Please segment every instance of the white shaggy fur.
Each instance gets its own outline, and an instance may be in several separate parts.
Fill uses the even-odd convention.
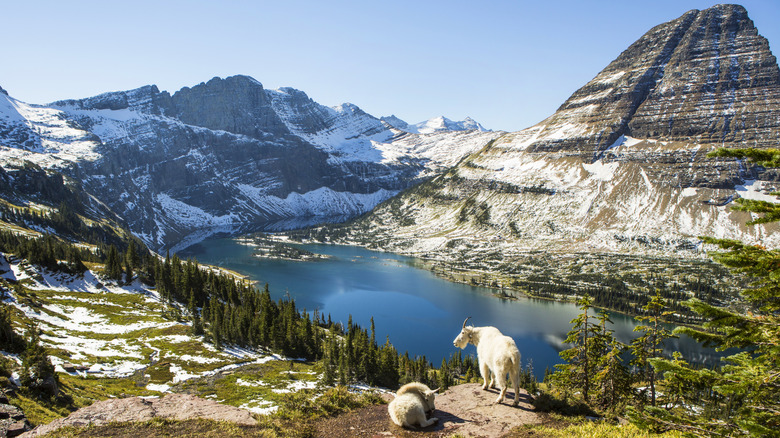
[[[388,404],[388,410],[391,420],[398,426],[410,428],[423,427],[427,427],[437,422],[439,418],[433,417],[427,420],[426,415],[427,405],[426,398],[431,397],[431,409],[433,409],[433,401],[435,391],[432,391],[422,384],[419,383],[412,386],[406,385],[405,393],[398,392],[395,399]],[[417,391],[425,387],[427,391],[422,394]]]
[[[483,390],[494,387],[496,383],[500,389],[500,394],[494,403],[502,403],[507,387],[506,375],[509,374],[515,391],[514,406],[519,405],[519,389],[521,356],[513,338],[504,335],[496,328],[491,326],[481,327],[466,326],[467,318],[460,333],[453,342],[456,347],[463,349],[470,343],[476,345],[481,376],[484,380]]]
[[[424,402],[426,414],[432,414],[435,409],[435,396],[439,388],[432,390],[426,385],[419,382],[413,382],[403,385],[396,393],[397,396],[407,393],[412,393],[420,395]]]

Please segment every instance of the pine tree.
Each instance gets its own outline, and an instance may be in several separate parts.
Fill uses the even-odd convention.
[[[339,384],[343,386],[349,383],[348,373],[346,361],[346,355],[342,350],[339,356],[338,374],[339,380]]]
[[[54,365],[52,363],[45,349],[40,342],[39,331],[37,327],[33,326],[28,329],[25,349],[22,355],[22,370],[20,374],[20,380],[21,384],[37,394],[47,397],[55,396],[58,391],[58,383]]]
[[[130,241],[128,248],[125,254],[125,264],[134,270],[140,268],[141,264],[141,259],[134,242]]]
[[[76,248],[70,248],[67,252],[66,262],[67,268],[70,272],[78,274],[82,274],[88,269],[84,264],[79,252]]]
[[[211,331],[212,341],[214,345],[218,350],[222,350],[222,339],[223,335],[222,322],[222,310],[219,308],[221,307],[215,300],[211,300],[212,306],[210,310],[211,321],[209,326]]]
[[[438,374],[438,385],[441,391],[443,391],[449,388],[452,382],[451,380],[450,371],[446,360],[442,358],[442,362]]]
[[[597,401],[600,406],[616,410],[631,392],[631,380],[629,372],[622,360],[622,356],[626,349],[626,345],[618,341],[614,336],[614,330],[608,328],[607,324],[613,324],[607,313],[602,311],[598,315],[598,331],[593,338],[593,356],[595,360],[594,381],[594,388],[598,390]]]
[[[389,387],[391,388],[397,386],[399,381],[400,376],[398,370],[398,353],[394,346],[390,342],[389,337],[387,337],[385,344],[379,349],[379,378],[377,383],[382,386]]]
[[[105,262],[105,273],[108,278],[113,280],[120,281],[122,278],[122,266],[116,246],[112,244],[109,248],[107,256]]]
[[[25,347],[25,341],[14,329],[12,325],[10,304],[0,301],[0,350],[13,353],[19,353],[23,351]],[[21,284],[17,286],[21,288]]]
[[[635,332],[643,333],[631,342],[631,349],[633,356],[631,364],[639,370],[639,381],[647,383],[651,406],[656,406],[656,388],[657,372],[651,364],[651,359],[662,357],[663,344],[666,338],[675,337],[663,324],[662,318],[669,316],[671,312],[665,310],[667,306],[666,302],[657,291],[648,304],[642,307],[644,314],[636,317],[636,319],[647,323],[634,328]]]
[[[134,272],[132,266],[129,264],[125,264],[125,282],[128,284],[132,283],[133,275],[134,277]]]
[[[335,382],[336,372],[336,364],[338,360],[336,357],[335,337],[329,334],[327,340],[327,345],[323,363],[323,372],[322,383],[326,386],[333,386]]]
[[[572,389],[580,389],[584,400],[588,402],[590,398],[597,360],[595,356],[595,338],[598,334],[599,329],[597,325],[590,323],[588,312],[592,305],[592,297],[584,296],[576,302],[583,312],[571,321],[572,330],[568,332],[565,343],[571,345],[571,347],[559,353],[560,357],[565,360],[567,364],[560,364],[555,366],[558,370],[555,375],[556,387],[563,388],[566,393]]]
[[[198,309],[195,303],[194,295],[191,295],[188,305],[188,309],[190,316],[192,324],[192,334],[198,336],[204,334],[203,325],[199,313]]]
[[[777,436],[780,429],[780,251],[766,249],[759,245],[748,245],[738,241],[706,238],[704,242],[718,245],[725,251],[712,257],[718,262],[753,279],[751,286],[740,294],[748,308],[743,310],[714,306],[697,299],[689,300],[686,305],[706,321],[701,329],[682,327],[675,330],[721,350],[736,348],[740,351],[723,359],[723,365],[718,369],[695,369],[678,357],[671,359],[650,359],[650,363],[664,375],[664,382],[670,382],[674,391],[678,396],[678,408],[672,410],[648,407],[631,418],[640,425],[660,429],[675,429],[698,435],[713,436]],[[719,149],[713,156],[747,158],[765,167],[780,167],[780,149]],[[780,203],[739,199],[736,209],[763,215],[749,224],[775,222],[780,220]],[[702,399],[683,399],[683,395],[700,394],[702,386],[708,389],[703,411],[698,412],[683,406],[702,405]]]

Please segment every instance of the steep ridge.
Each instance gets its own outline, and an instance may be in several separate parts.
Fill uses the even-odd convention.
[[[385,199],[456,162],[499,134],[474,130],[415,135],[391,127],[349,103],[331,109],[318,104],[301,91],[292,89],[266,90],[261,83],[248,76],[233,76],[183,88],[172,95],[152,85],[133,90],[107,93],[85,99],[61,101],[46,105],[30,105],[0,93],[0,161],[3,166],[23,166],[25,161],[61,172],[82,183],[85,188],[126,220],[131,230],[154,249],[179,248],[216,230],[229,231],[269,221],[295,219],[304,221],[319,216],[351,216],[366,212]]]
[[[638,138],[649,138],[705,144],[747,142],[749,146],[765,147],[776,143],[780,137],[780,124],[772,108],[776,107],[780,93],[780,71],[766,39],[760,36],[743,7],[735,5],[719,5],[704,11],[690,11],[677,19],[653,28],[622,53],[591,81],[573,94],[554,115],[539,124],[530,151],[556,151],[577,152],[585,158],[596,158],[622,135]]]
[[[705,156],[717,147],[776,147],[780,138],[780,77],[776,59],[741,6],[721,5],[702,11],[690,11],[679,18],[651,29],[564,103],[552,116],[524,131],[504,135],[461,162],[456,168],[386,203],[353,226],[348,240],[406,253],[448,260],[478,260],[492,254],[498,257],[538,250],[572,252],[622,252],[663,255],[674,253],[695,257],[701,254],[699,236],[706,235],[744,240],[773,247],[780,246],[780,234],[775,226],[743,226],[750,216],[730,210],[732,200],[742,197],[775,201],[768,193],[778,188],[779,174],[745,162]]]

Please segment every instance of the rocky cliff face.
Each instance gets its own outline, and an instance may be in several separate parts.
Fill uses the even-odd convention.
[[[330,108],[317,104],[300,91],[288,88],[272,91],[250,77],[238,76],[219,78],[170,94],[151,85],[128,91],[108,93],[86,99],[62,101],[43,106],[25,104],[4,94],[0,95],[0,162],[7,167],[21,167],[26,160],[68,174],[124,218],[131,229],[154,249],[177,248],[188,244],[188,236],[219,228],[227,230],[266,221],[336,215],[348,216],[362,213],[401,190],[472,152],[498,134],[476,131],[442,132],[430,135],[415,135],[390,127],[351,104]]]
[[[703,11],[692,10],[675,20],[656,26],[629,47],[592,80],[573,94],[552,116],[539,124],[531,150],[576,152],[585,159],[596,159],[622,135],[638,138],[649,138],[705,144],[738,143],[761,147],[776,144],[780,136],[780,124],[773,109],[780,103],[780,71],[766,39],[759,35],[743,7],[734,5],[719,5]]]
[[[776,226],[744,227],[749,215],[731,211],[730,204],[737,196],[776,201],[767,193],[778,188],[778,173],[744,162],[705,157],[717,147],[776,147],[780,139],[780,78],[776,59],[741,6],[721,5],[702,11],[690,11],[679,18],[651,29],[564,103],[557,112],[532,128],[503,136],[459,164],[456,168],[381,206],[353,229],[353,240],[381,242],[385,248],[414,254],[436,255],[447,260],[480,257],[485,251],[506,254],[532,250],[601,252],[682,253],[696,256],[700,235],[735,238],[776,247],[780,245]]]

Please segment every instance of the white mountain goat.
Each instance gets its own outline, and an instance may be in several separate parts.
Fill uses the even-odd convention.
[[[429,406],[431,411],[435,409],[433,400],[435,397],[435,391],[430,390],[428,387],[420,383],[411,383],[401,388],[394,399],[388,404],[388,410],[391,420],[398,426],[410,428],[416,428],[417,425],[422,428],[427,427],[437,422],[439,418],[433,417],[427,420],[426,413]],[[430,404],[426,401],[430,398]],[[401,393],[402,388],[405,392]]]
[[[465,326],[470,317],[464,321],[460,334],[453,341],[456,347],[463,349],[470,343],[476,345],[481,376],[484,380],[483,389],[486,390],[490,387],[495,387],[494,383],[497,383],[501,393],[494,403],[501,403],[505,395],[507,388],[506,374],[510,376],[515,392],[514,406],[519,405],[519,389],[521,358],[520,353],[513,339],[504,335],[496,328],[491,326],[481,327]]]
[[[412,393],[417,394],[422,397],[424,401],[426,414],[432,414],[435,409],[435,396],[439,389],[431,390],[427,385],[417,382],[414,382],[403,385],[396,393],[397,396],[407,393]]]

